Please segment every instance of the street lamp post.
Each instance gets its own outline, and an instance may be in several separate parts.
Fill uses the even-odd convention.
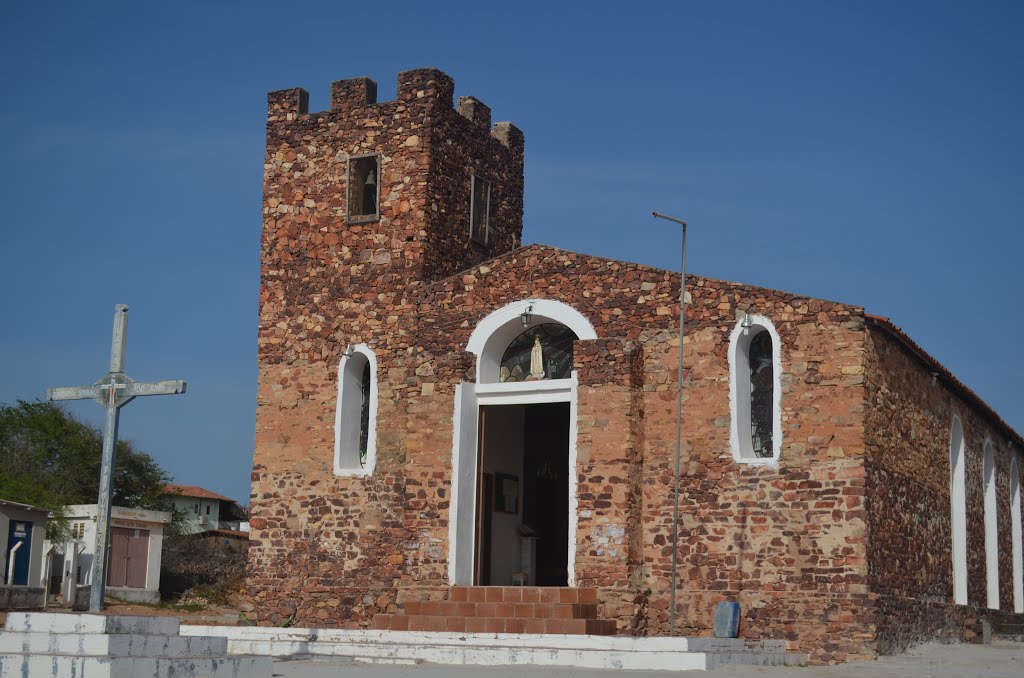
[[[680,301],[677,400],[675,464],[673,490],[672,551],[670,620],[670,636],[675,636],[676,618],[676,600],[678,557],[679,482],[680,478],[682,422],[683,378],[683,359],[685,328],[685,301],[686,249],[687,222],[655,211],[653,217],[663,219],[680,225],[682,230]]]

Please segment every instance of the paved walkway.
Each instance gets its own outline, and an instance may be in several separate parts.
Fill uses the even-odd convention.
[[[872,662],[856,662],[836,666],[791,668],[757,667],[739,667],[685,674],[694,678],[978,678],[1024,678],[1024,643],[997,641],[990,646],[960,644],[956,645],[929,644],[916,647],[904,655],[883,658]],[[282,678],[474,678],[481,675],[490,678],[539,678],[546,675],[555,678],[606,678],[614,675],[620,678],[665,678],[678,673],[646,671],[629,672],[536,667],[472,667],[428,665],[408,666],[367,665],[341,661],[283,660],[274,663],[274,676]]]

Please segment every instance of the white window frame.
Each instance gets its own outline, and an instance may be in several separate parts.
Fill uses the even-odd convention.
[[[489,243],[490,226],[490,211],[491,181],[484,177],[473,174],[471,180],[470,211],[469,228],[469,236],[471,241],[486,245]],[[475,210],[475,201],[478,181],[482,182],[486,185],[487,191],[485,207],[485,222],[483,236],[482,240],[474,236],[475,230],[474,226]]]
[[[999,570],[997,502],[997,478],[994,447],[990,439],[986,439],[984,445],[983,477],[986,575],[987,605],[988,609],[999,609]]]
[[[338,372],[338,390],[335,421],[334,472],[337,476],[367,476],[373,473],[376,460],[376,424],[378,401],[376,354],[365,343],[349,346],[339,363]],[[357,355],[365,358],[370,368],[369,416],[367,436],[367,449],[365,465],[360,467],[358,443],[360,433],[362,368],[363,360],[349,361]]]
[[[1009,451],[1011,455],[1011,477],[1010,498],[1011,532],[1014,613],[1024,613],[1024,543],[1024,535],[1022,535],[1022,506],[1020,464],[1018,458],[1012,446]]]
[[[764,465],[778,465],[782,447],[781,386],[782,366],[780,337],[772,321],[766,316],[748,313],[745,317],[749,322],[749,327],[743,327],[744,318],[739,319],[730,334],[728,358],[730,377],[730,417],[731,421],[730,446],[734,460],[742,464],[757,466]],[[772,341],[773,385],[772,424],[772,457],[755,457],[750,439],[749,352],[750,339],[761,331],[768,331]]]
[[[963,427],[959,416],[954,415],[951,426],[949,459],[950,463],[951,541],[951,554],[953,578],[953,600],[955,604],[966,605],[968,601],[967,588],[967,527],[966,504],[966,460],[967,452]]]

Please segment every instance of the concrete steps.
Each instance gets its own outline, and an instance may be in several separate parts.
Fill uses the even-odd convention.
[[[318,657],[390,664],[432,664],[490,666],[513,665],[557,666],[597,669],[677,670],[706,670],[729,664],[768,665],[798,665],[806,662],[806,655],[785,652],[785,641],[766,641],[751,643],[736,639],[643,637],[546,634],[471,633],[243,627],[185,626],[182,634],[200,636],[225,635],[230,653],[271,655],[277,657]]]
[[[455,632],[460,633],[510,633],[584,635],[614,635],[617,631],[615,621],[598,619],[597,590],[592,588],[520,587],[481,586],[477,587],[452,587],[445,601],[407,601],[402,612],[395,614],[377,614],[372,621],[375,630]]]
[[[228,640],[222,636],[200,637],[180,635],[180,622],[174,618],[13,612],[8,615],[4,629],[0,633],[0,678],[32,676],[55,676],[61,678],[131,678],[139,676],[158,678],[270,678],[271,660],[263,657],[228,656]]]

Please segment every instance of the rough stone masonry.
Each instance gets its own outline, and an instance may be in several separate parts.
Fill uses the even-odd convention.
[[[616,622],[619,634],[658,635],[668,631],[680,277],[677,273],[538,245],[522,246],[524,134],[510,122],[492,125],[489,107],[469,96],[454,100],[454,82],[440,70],[424,69],[399,73],[396,101],[376,102],[376,84],[364,78],[333,83],[330,111],[309,113],[305,90],[291,89],[269,94],[263,209],[259,338],[259,384],[247,592],[258,623],[359,628],[414,601],[446,599],[452,584],[452,535],[457,390],[463,383],[479,389],[476,354],[466,347],[483,318],[529,300],[554,300],[584,317],[597,335],[574,346],[575,542],[571,544],[573,585],[597,588],[601,615]],[[860,307],[689,275],[684,387],[684,439],[680,485],[678,633],[709,635],[716,602],[739,601],[742,637],[784,640],[819,663],[890,653],[923,638],[959,638],[969,620],[996,613],[986,609],[982,444],[989,439],[995,448],[1000,611],[1014,610],[1010,462],[1024,447],[1022,437],[895,326]],[[747,313],[768,319],[779,337],[781,449],[774,463],[747,464],[731,451],[730,338]],[[334,462],[340,363],[351,346],[364,343],[376,357],[376,459],[371,474],[336,474]],[[949,444],[953,413],[965,423],[968,457],[969,606],[952,604]],[[350,157],[376,155],[380,180],[378,213],[371,220],[346,220]],[[489,237],[484,244],[469,237],[473,176],[490,180]]]

